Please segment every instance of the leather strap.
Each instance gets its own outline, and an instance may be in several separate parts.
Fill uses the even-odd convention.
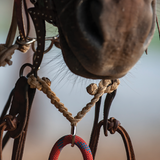
[[[54,15],[54,11],[50,9],[49,10],[50,1],[45,1],[44,3],[44,7],[40,9],[40,8],[37,7],[28,9],[29,14],[30,14],[33,21],[36,33],[37,41],[37,48],[35,54],[34,52],[33,63],[31,74],[37,74],[37,71],[42,61],[44,52],[45,42],[45,36],[46,32],[45,27],[45,20],[54,25],[55,20],[56,21],[54,16],[51,15]]]
[[[101,127],[103,126],[104,134],[106,136],[108,135],[107,131],[110,131],[111,134],[113,134],[117,131],[121,136],[123,140],[124,144],[126,150],[127,160],[135,160],[135,157],[133,148],[132,143],[128,134],[125,129],[121,126],[120,125],[119,120],[118,122],[115,118],[111,118],[108,120],[109,111],[113,100],[116,94],[116,91],[112,92],[114,93],[108,94],[107,95],[105,100],[104,111],[104,119],[99,122],[98,123],[100,107],[101,103],[101,99],[96,103],[95,112],[95,117],[92,131],[90,139],[90,141],[89,145],[92,152],[93,158],[95,158],[95,156],[97,148],[100,132]]]
[[[14,0],[14,1],[16,8],[17,21],[19,32],[21,39],[21,40],[25,40],[26,38],[26,36],[24,24],[22,13],[22,0]]]
[[[15,137],[14,143],[12,155],[12,160],[21,160],[22,158],[24,147],[27,131],[28,125],[30,114],[32,104],[36,89],[32,89],[28,87],[25,88],[27,88],[26,93],[26,97],[28,98],[26,98],[28,102],[25,103],[29,106],[25,107],[29,110],[26,113],[26,115],[24,119],[20,119],[22,120],[23,127],[21,127],[17,128],[17,130],[15,130],[11,133],[14,135],[15,135],[17,131],[17,134],[20,133],[19,135],[16,139]],[[28,84],[26,80],[26,82],[26,87]],[[21,132],[19,132],[20,130],[20,128],[22,129]],[[20,123],[21,125],[21,120]],[[20,112],[21,114],[21,111]]]

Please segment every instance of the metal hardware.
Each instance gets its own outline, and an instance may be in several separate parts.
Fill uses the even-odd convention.
[[[17,39],[16,43],[20,44],[21,45],[27,45],[31,44],[37,40],[34,38],[29,38],[28,36],[26,40],[22,40],[20,36],[18,36]]]
[[[74,147],[75,140],[76,132],[76,126],[73,125],[71,128],[72,140],[71,147]]]

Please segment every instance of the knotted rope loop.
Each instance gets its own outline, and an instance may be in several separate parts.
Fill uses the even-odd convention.
[[[15,118],[11,115],[6,115],[3,119],[2,124],[1,122],[0,127],[6,128],[4,130],[12,131],[16,129],[17,127],[17,118]]]
[[[105,86],[104,94],[105,93],[111,93],[118,88],[119,84],[120,84],[120,80],[118,79],[116,79],[116,80],[112,82],[111,80],[104,80],[100,81],[99,86],[98,88],[97,84],[93,83],[91,84],[87,87],[87,91],[90,95],[94,95],[97,94],[101,89],[102,91]]]
[[[13,46],[12,44],[8,46],[5,44],[0,44],[0,66],[5,66],[6,64],[11,65],[12,65],[12,61],[9,59],[11,59],[13,54],[14,54],[14,52],[16,49],[21,51],[21,52],[25,53],[29,50],[31,45],[35,40],[36,39],[31,39],[23,40],[23,41],[18,37],[15,44]]]
[[[111,117],[108,121],[108,132],[109,130],[111,134],[114,134],[116,132],[120,125],[120,122],[113,117]]]
[[[64,105],[64,104],[60,102],[60,100],[56,95],[51,89],[50,87],[51,83],[49,80],[50,79],[42,78],[42,79],[37,76],[37,78],[32,75],[28,78],[28,84],[29,84],[31,88],[36,88],[41,91],[42,91],[46,94],[49,99],[51,99],[51,103],[55,105],[55,106],[63,115],[65,117],[71,122],[71,125],[76,126],[79,121],[86,115],[86,113],[90,111],[90,110],[104,93],[110,93],[114,91],[115,88],[116,90],[119,84],[119,80],[116,81],[112,83],[112,81],[110,80],[101,80],[98,87],[95,87],[96,86],[92,84],[90,88],[89,86],[87,90],[90,90],[92,92],[88,91],[93,95],[94,92],[94,98],[91,99],[91,103],[90,101],[80,112],[79,111],[75,117],[72,116],[72,115]],[[92,87],[93,85],[94,87],[93,86],[94,90],[92,90]]]
[[[29,44],[23,45],[19,44],[18,50],[24,53],[25,53],[29,50],[31,45]]]
[[[18,121],[16,117],[15,118],[11,115],[7,115],[4,117],[4,121],[5,121],[7,126],[5,130],[12,131],[14,131],[17,127],[17,121]]]
[[[21,36],[18,36],[16,41],[16,45],[17,43],[19,47],[18,46],[18,50],[19,50],[24,53],[25,53],[30,49],[32,42],[33,44],[36,40],[33,38],[26,38],[26,40],[23,40],[19,37]]]

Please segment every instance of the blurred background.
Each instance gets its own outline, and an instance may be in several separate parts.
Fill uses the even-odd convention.
[[[154,37],[148,49],[148,55],[144,54],[134,68],[124,77],[120,79],[121,83],[114,101],[111,108],[109,117],[114,117],[120,121],[122,125],[127,131],[131,138],[137,160],[160,160],[160,43],[157,28]],[[35,98],[33,103],[24,153],[23,160],[34,159],[43,160],[48,159],[50,151],[55,142],[61,137],[70,133],[70,124],[54,106],[50,104],[50,101],[44,94],[37,90]],[[85,88],[91,83],[98,83],[99,81],[88,80],[76,76],[69,71],[66,66],[61,55],[61,51],[54,46],[52,50],[45,55],[40,69],[38,73],[40,77],[48,77],[52,82],[51,88],[74,116],[79,111],[91,100],[92,96],[88,95]],[[13,66],[0,67],[0,110],[1,112],[8,98],[9,94],[19,77],[19,70],[22,65],[27,62],[31,62],[33,53],[30,51],[25,54],[18,51],[16,51],[12,58],[13,62]],[[121,137],[118,133],[105,137],[102,129],[96,157],[96,159],[103,160],[103,159],[116,160],[126,159],[125,151]],[[0,0],[0,43],[4,43],[8,32],[11,20],[13,1],[11,0]],[[84,139],[88,143],[92,127],[94,112],[94,106],[88,114],[78,124],[77,131],[77,135]],[[68,160],[72,159],[81,160],[83,159],[81,154],[77,147],[71,148],[69,145],[63,149],[58,160]],[[13,140],[10,140],[3,152],[3,159],[10,159],[11,156]],[[56,35],[57,29],[47,25],[47,35],[51,36]],[[100,120],[103,116],[103,112],[101,111]],[[101,108],[103,110],[103,102]]]

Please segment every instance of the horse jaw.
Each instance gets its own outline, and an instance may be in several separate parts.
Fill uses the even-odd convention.
[[[71,1],[55,0],[55,4],[57,11],[58,18],[57,22],[60,34],[60,38],[63,56],[66,63],[70,70],[74,73],[81,76],[94,79],[105,78],[115,79],[124,76],[135,64],[139,59],[143,53],[147,48],[153,36],[155,27],[155,20],[156,16],[155,11],[155,1],[147,0],[91,0],[73,0]]]

